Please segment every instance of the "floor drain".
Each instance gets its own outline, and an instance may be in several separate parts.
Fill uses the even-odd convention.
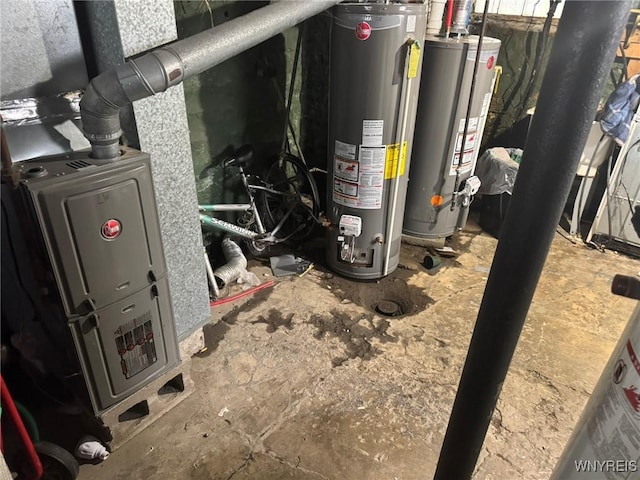
[[[374,305],[374,310],[378,313],[385,316],[392,317],[402,315],[403,311],[401,305],[397,302],[390,300],[382,300]]]

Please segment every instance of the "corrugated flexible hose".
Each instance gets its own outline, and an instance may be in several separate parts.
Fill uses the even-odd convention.
[[[226,285],[238,279],[247,266],[247,261],[239,245],[229,237],[225,237],[222,242],[222,252],[227,263],[214,270],[214,277],[220,281],[222,286]]]

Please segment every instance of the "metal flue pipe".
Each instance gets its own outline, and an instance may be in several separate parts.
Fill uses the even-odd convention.
[[[434,478],[438,480],[467,480],[471,478],[538,281],[573,180],[602,92],[611,64],[630,10],[630,1],[583,1],[567,1],[558,27],[507,215],[505,219],[472,338]]]
[[[455,0],[453,10],[454,10],[453,17],[453,21],[451,27],[451,33],[459,36],[462,35],[469,35],[468,26],[472,4],[472,0]]]
[[[119,109],[133,102],[159,93],[232,57],[337,4],[339,0],[306,0],[302,1],[278,1],[216,27],[160,48],[102,73],[91,81],[80,104],[83,129],[92,146],[92,154],[95,158],[106,159],[117,158],[119,150],[119,139],[122,134],[119,118]]]

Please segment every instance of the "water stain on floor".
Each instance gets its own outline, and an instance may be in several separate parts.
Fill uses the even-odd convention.
[[[344,312],[333,310],[328,314],[323,315],[317,314],[311,315],[308,322],[315,326],[317,330],[313,337],[319,340],[328,336],[340,339],[345,347],[344,354],[334,358],[331,363],[333,367],[340,366],[349,359],[360,358],[364,360],[369,360],[374,356],[381,353],[381,350],[374,346],[371,341],[376,338],[383,343],[390,342],[396,342],[397,338],[387,333],[390,326],[388,321],[370,314],[352,316]]]
[[[235,308],[223,316],[219,322],[206,324],[203,328],[204,341],[206,349],[196,355],[199,357],[206,357],[216,350],[230,328],[230,326],[235,324],[240,313],[250,311],[267,300],[273,291],[273,287],[255,293],[252,298],[245,303]]]
[[[293,328],[292,321],[294,317],[294,313],[289,313],[285,318],[280,311],[273,308],[268,311],[266,319],[262,314],[256,320],[249,323],[255,324],[262,323],[267,325],[266,330],[269,333],[274,333],[280,326],[284,327],[288,330],[291,330]]]
[[[215,324],[210,323],[204,326],[203,329],[204,341],[206,349],[196,355],[199,357],[206,357],[216,350],[230,328],[229,324],[225,323],[223,320]]]

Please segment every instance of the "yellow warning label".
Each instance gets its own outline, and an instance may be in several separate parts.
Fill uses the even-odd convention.
[[[405,171],[407,148],[407,140],[402,145],[402,152],[399,156],[399,144],[391,144],[387,146],[384,179],[390,179],[404,175]]]
[[[421,50],[418,42],[417,41],[410,45],[410,53],[408,73],[408,78],[414,78],[417,76],[420,56]]]

